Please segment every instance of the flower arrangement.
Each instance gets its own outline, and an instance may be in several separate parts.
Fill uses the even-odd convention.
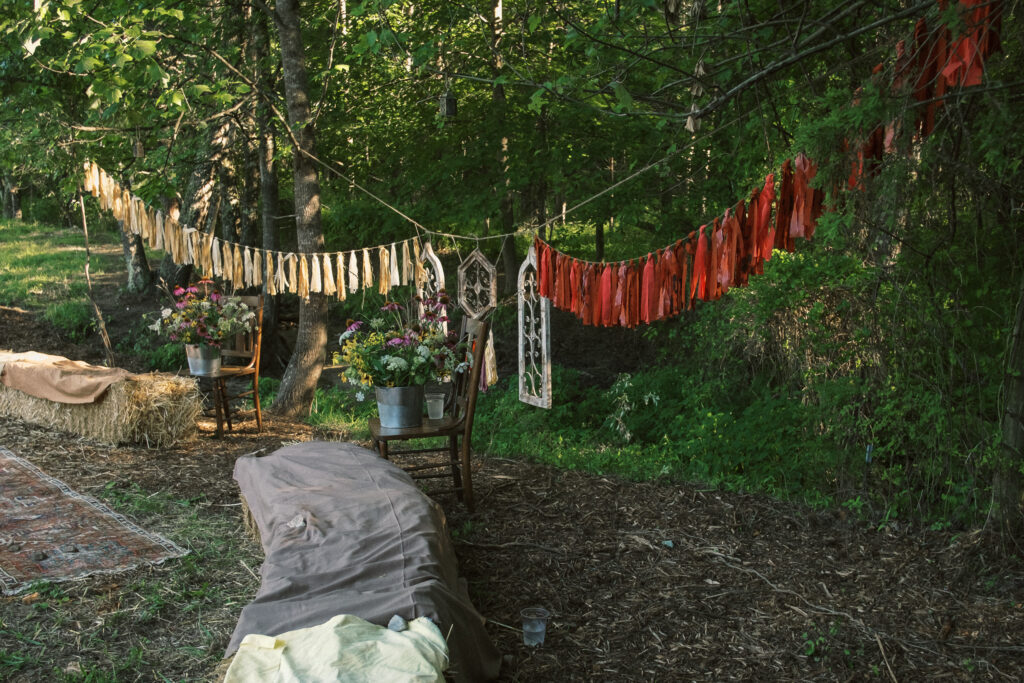
[[[442,290],[437,297],[422,299],[423,312],[420,318],[407,324],[403,322],[401,312],[405,307],[390,301],[380,309],[385,315],[372,319],[367,325],[360,321],[351,321],[338,340],[341,346],[340,361],[348,366],[342,373],[347,382],[367,387],[415,386],[445,379],[454,373],[464,371],[468,364],[460,358],[459,350],[461,346],[455,333],[445,333],[441,325],[448,320],[445,309],[450,300]]]
[[[178,287],[173,290],[175,301],[173,308],[164,308],[159,319],[148,327],[156,332],[165,335],[170,341],[218,347],[224,339],[244,330],[256,314],[237,298],[223,295],[216,291],[210,291],[211,280],[201,280],[198,284],[204,287],[204,294],[200,295],[199,286]]]

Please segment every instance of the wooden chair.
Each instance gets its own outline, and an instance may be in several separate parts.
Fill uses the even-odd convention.
[[[251,396],[254,404],[258,433],[262,431],[262,419],[259,392],[260,359],[262,339],[263,300],[261,296],[241,296],[237,298],[257,313],[248,330],[235,335],[233,339],[223,341],[221,351],[221,367],[218,372],[200,377],[212,381],[214,397],[214,409],[217,425],[216,436],[223,436],[223,426],[226,421],[228,431],[233,431],[231,416],[231,401]],[[251,383],[246,389],[234,394],[229,393],[228,381],[236,378],[250,378]]]
[[[390,442],[441,437],[447,437],[448,462],[404,467],[416,479],[452,477],[454,492],[471,512],[474,506],[471,473],[471,439],[475,408],[489,327],[489,322],[466,317],[463,322],[461,340],[467,344],[467,355],[471,362],[471,370],[458,374],[453,380],[452,391],[446,402],[445,415],[439,419],[424,418],[421,426],[397,429],[382,428],[378,418],[370,418],[369,425],[372,441],[382,457],[388,459],[391,454],[414,454],[443,451],[443,447],[396,450],[390,450]],[[450,473],[426,473],[427,470],[450,468]]]

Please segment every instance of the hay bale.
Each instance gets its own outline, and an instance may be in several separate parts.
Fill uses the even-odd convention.
[[[0,384],[0,414],[33,423],[77,434],[110,444],[137,443],[152,447],[169,446],[193,436],[197,430],[196,420],[202,409],[201,397],[195,379],[159,373],[133,376],[112,384],[99,402],[83,404],[65,404],[34,397]]]
[[[244,527],[246,531],[255,542],[262,545],[262,541],[258,526],[244,495],[240,493],[241,508]]]

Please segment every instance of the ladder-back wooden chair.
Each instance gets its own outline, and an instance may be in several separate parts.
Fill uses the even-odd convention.
[[[237,297],[256,314],[247,329],[222,342],[221,351],[221,369],[215,373],[201,377],[212,381],[214,397],[214,410],[217,423],[217,437],[223,435],[223,426],[225,422],[229,431],[234,431],[231,416],[231,401],[252,396],[258,433],[262,431],[262,420],[259,391],[260,362],[262,339],[263,298],[257,295]],[[241,378],[247,378],[246,388],[234,394],[230,393],[229,380],[235,380]]]
[[[387,459],[392,455],[429,453],[447,450],[447,462],[403,467],[416,479],[452,477],[454,492],[471,512],[474,505],[471,474],[471,439],[475,408],[489,327],[488,321],[466,317],[463,321],[461,340],[466,344],[467,358],[471,363],[469,370],[458,374],[453,378],[451,394],[447,398],[444,417],[437,419],[424,418],[421,426],[396,429],[382,428],[378,418],[370,418],[369,425],[372,440],[382,457]],[[437,437],[447,438],[447,449],[441,447],[392,450],[389,445],[393,441],[404,441]],[[429,473],[429,470],[450,469],[450,473]]]

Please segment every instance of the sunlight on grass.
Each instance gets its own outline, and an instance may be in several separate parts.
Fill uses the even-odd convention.
[[[11,305],[34,309],[44,308],[49,304],[75,299],[85,299],[86,293],[84,237],[80,231],[58,229],[51,226],[4,220],[0,220],[0,305]],[[94,277],[119,269],[118,256],[92,252],[90,272]],[[116,235],[104,233],[89,236],[92,244],[116,244]]]

